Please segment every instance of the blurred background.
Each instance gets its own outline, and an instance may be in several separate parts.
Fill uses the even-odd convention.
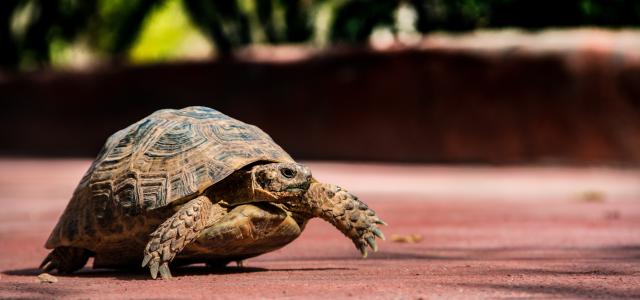
[[[238,293],[259,298],[331,297],[480,299],[541,297],[621,299],[640,298],[640,9],[640,1],[630,0],[205,0],[0,0],[0,208],[0,298],[124,298],[183,298],[196,290],[203,297],[237,298]],[[46,254],[43,244],[77,184],[108,136],[159,109],[192,106],[205,105],[263,129],[296,159],[308,165],[320,181],[339,184],[366,201],[390,225],[382,229],[389,239],[367,260],[360,260],[351,243],[327,223],[314,219],[300,239],[278,251],[251,260],[249,271],[231,274],[189,270],[194,275],[146,289],[140,275],[110,272],[65,276],[56,285],[35,284],[36,267]],[[220,275],[237,283],[231,286]]]
[[[206,105],[249,123],[258,124],[297,159],[437,163],[606,165],[637,166],[640,161],[640,30],[640,1],[615,0],[569,0],[557,2],[525,0],[422,0],[403,1],[293,0],[256,1],[177,0],[93,1],[65,0],[3,0],[0,4],[0,125],[0,156],[94,157],[108,135],[160,108]]]

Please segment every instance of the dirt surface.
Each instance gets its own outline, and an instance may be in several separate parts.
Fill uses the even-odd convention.
[[[174,270],[175,278],[167,281],[153,280],[143,270],[123,271],[84,269],[75,275],[57,277],[57,283],[39,283],[37,266],[46,254],[43,244],[89,162],[85,160],[5,160],[0,160],[0,292],[0,298],[167,298],[314,298],[421,299],[484,298],[640,298],[640,170],[573,168],[508,168],[375,165],[308,163],[319,179],[340,184],[358,195],[379,213],[390,225],[382,229],[389,239],[380,244],[380,251],[363,260],[351,243],[328,224],[314,219],[299,239],[281,250],[246,261],[244,268],[230,267],[220,270],[211,270],[199,265]],[[401,236],[414,235],[416,243],[401,243],[390,241],[393,234]]]

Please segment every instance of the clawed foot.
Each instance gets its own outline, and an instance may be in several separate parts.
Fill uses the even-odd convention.
[[[162,279],[168,279],[172,277],[169,267],[169,263],[185,246],[196,238],[205,226],[205,220],[203,216],[207,216],[211,207],[211,203],[206,197],[202,196],[188,202],[177,212],[163,223],[150,235],[151,239],[145,247],[142,267],[149,266],[151,276],[155,279],[160,272]]]
[[[385,238],[381,231],[376,226],[372,226],[366,230],[363,230],[359,237],[352,239],[354,243],[365,259],[368,256],[367,247],[370,247],[374,252],[378,252],[377,242],[376,244],[375,237],[381,238],[380,239],[385,241]]]
[[[363,257],[367,257],[369,247],[375,252],[378,250],[376,241],[376,237],[384,240],[384,236],[377,226],[387,224],[379,218],[374,211],[356,197],[345,190],[335,185],[318,183],[311,186],[306,195],[307,202],[318,216],[331,223],[354,242],[357,249],[362,253]]]
[[[71,273],[80,269],[85,265],[90,256],[89,251],[82,248],[60,246],[51,251],[43,261],[39,267],[41,269],[45,272],[49,272],[56,270],[60,273]]]
[[[347,214],[347,218],[349,221],[352,228],[349,232],[349,235],[357,248],[365,259],[368,255],[368,247],[375,252],[379,251],[376,241],[376,237],[385,241],[385,237],[377,225],[388,225],[378,217],[375,212],[354,197],[354,203],[358,203],[357,210]]]
[[[148,265],[152,278],[156,279],[159,272],[162,279],[169,279],[172,278],[168,263],[175,257],[175,253],[171,251],[170,243],[166,243],[167,240],[163,241],[160,234],[155,235],[157,231],[152,234],[152,240],[147,245],[144,252],[144,258],[142,264],[143,268]]]

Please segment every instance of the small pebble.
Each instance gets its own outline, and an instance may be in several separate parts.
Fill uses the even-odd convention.
[[[38,274],[37,278],[40,283],[54,283],[58,282],[58,279],[54,276],[47,273],[43,273],[39,275]]]

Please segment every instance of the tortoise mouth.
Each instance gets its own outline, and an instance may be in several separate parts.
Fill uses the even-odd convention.
[[[299,184],[290,186],[286,188],[287,191],[292,192],[299,192],[303,193],[307,191],[308,190],[310,186],[310,182],[304,182]]]
[[[295,194],[299,193],[301,194],[307,191],[305,190],[307,189],[296,188],[288,188],[287,191],[293,193],[297,193]]]

